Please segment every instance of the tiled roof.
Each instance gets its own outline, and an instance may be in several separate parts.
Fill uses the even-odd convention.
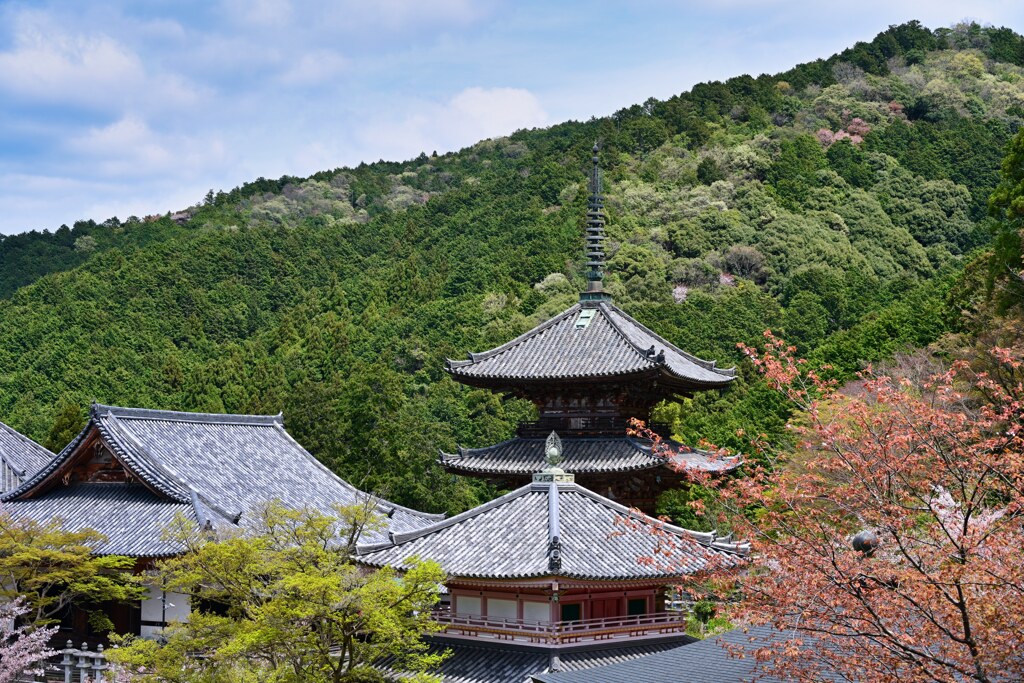
[[[452,518],[406,534],[393,534],[388,543],[360,545],[359,560],[367,565],[401,567],[413,557],[435,560],[452,577],[517,579],[551,576],[588,580],[666,579],[735,563],[748,551],[748,546],[708,533],[694,532],[658,522],[573,483],[534,483]],[[672,567],[640,563],[638,558],[654,556],[664,540],[646,531],[656,526],[677,539],[682,547],[673,556]],[[615,521],[628,516],[641,528],[627,530]]]
[[[558,466],[567,472],[576,474],[625,472],[665,467],[671,465],[667,459],[652,451],[650,440],[622,436],[618,437],[563,437],[562,442],[562,459]],[[441,453],[440,461],[449,471],[479,475],[528,476],[546,466],[545,438],[515,438],[489,447],[474,449],[459,448],[458,454]],[[741,463],[738,458],[721,459],[713,457],[707,452],[684,447],[674,442],[665,442],[674,452],[673,461],[687,468],[719,472],[735,469]]]
[[[535,674],[531,677],[534,683],[655,683],[735,683],[755,680],[759,683],[790,683],[794,680],[763,675],[756,670],[757,661],[752,651],[788,640],[795,636],[764,626],[745,629],[736,629],[716,637],[627,661],[589,669],[583,672],[564,667],[562,672]],[[838,674],[830,674],[827,670],[820,672],[820,681],[847,680]],[[744,650],[742,657],[732,655],[729,650],[738,647]],[[801,635],[805,647],[811,647],[814,640]]]
[[[494,643],[469,644],[438,638],[430,642],[430,653],[439,653],[449,651],[450,655],[434,673],[442,674],[443,683],[527,683],[531,675],[548,671],[552,661],[552,653],[541,649]],[[604,665],[632,660],[679,647],[680,639],[667,642],[662,641],[623,646],[585,649],[557,655],[560,667],[563,671],[580,671]],[[641,683],[642,678],[630,683]]]
[[[223,415],[123,408],[94,404],[89,423],[76,439],[47,465],[19,487],[1,497],[5,500],[32,498],[53,483],[48,480],[68,462],[83,439],[95,428],[124,466],[154,492],[174,503],[191,505],[199,517],[247,521],[245,514],[274,499],[294,508],[309,508],[333,515],[335,505],[363,504],[368,496],[343,480],[315,459],[286,433],[281,416],[255,416]],[[444,518],[440,515],[428,515],[380,499],[376,501],[377,512],[387,517],[390,531],[408,532]],[[386,531],[368,532],[370,540],[382,540]]]
[[[193,505],[166,499],[155,494],[144,485],[115,483],[86,483],[56,488],[30,500],[5,502],[0,507],[15,516],[26,516],[41,522],[58,519],[67,530],[93,529],[106,537],[107,541],[93,549],[96,554],[113,554],[140,557],[157,557],[173,555],[182,550],[178,545],[162,539],[162,531],[171,524],[177,514],[181,514],[193,522],[197,520]]]
[[[482,353],[470,353],[468,360],[448,360],[448,369],[458,379],[530,381],[596,378],[642,374],[654,374],[694,389],[720,387],[730,382],[735,376],[735,369],[717,369],[714,362],[701,360],[681,350],[641,324],[610,303],[602,302],[593,307],[577,304],[508,343]],[[594,316],[584,324],[588,315]]]
[[[4,465],[9,469],[16,479],[22,481],[36,472],[49,462],[55,456],[52,452],[4,424],[0,422],[0,465]]]

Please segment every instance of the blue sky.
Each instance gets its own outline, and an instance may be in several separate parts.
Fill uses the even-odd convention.
[[[228,189],[259,176],[307,175],[318,170],[380,159],[399,160],[434,151],[445,152],[521,128],[604,115],[651,97],[666,98],[704,80],[779,71],[871,38],[888,25],[916,18],[935,29],[967,18],[1024,31],[1024,2],[873,0],[653,0],[594,2],[463,0],[192,0],[0,2],[0,233],[52,229],[79,219],[164,213],[197,203],[208,189]]]

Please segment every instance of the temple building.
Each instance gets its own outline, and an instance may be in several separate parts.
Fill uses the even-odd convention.
[[[573,476],[552,464],[534,475],[531,482],[490,502],[456,516],[410,532],[392,534],[386,542],[359,545],[357,561],[372,567],[391,566],[401,569],[413,558],[436,560],[448,574],[449,604],[434,615],[444,632],[429,637],[433,648],[453,652],[440,669],[446,683],[521,682],[532,674],[582,668],[639,657],[694,641],[685,634],[687,612],[666,610],[666,587],[694,574],[724,570],[742,562],[750,546],[710,533],[694,532],[657,521],[576,484]],[[558,461],[561,451],[556,435],[546,441],[551,464]]]
[[[738,458],[722,459],[668,440],[663,443],[677,454],[671,460],[652,446],[652,441],[628,435],[632,417],[644,421],[657,433],[668,436],[667,426],[649,424],[654,406],[660,401],[725,387],[735,378],[735,369],[717,369],[715,362],[697,359],[658,335],[614,305],[610,294],[603,289],[605,219],[597,152],[595,144],[587,224],[588,289],[580,294],[580,302],[513,340],[486,352],[469,354],[467,360],[448,360],[447,369],[455,381],[528,400],[537,407],[538,420],[520,425],[513,439],[483,448],[459,448],[456,454],[441,453],[440,460],[448,472],[485,478],[503,487],[515,487],[530,481],[531,474],[543,468],[545,436],[555,430],[564,441],[563,469],[575,475],[579,483],[620,503],[654,514],[657,495],[682,483],[680,467],[726,472],[740,465]]]
[[[380,542],[391,533],[406,533],[443,519],[443,515],[421,513],[363,493],[340,478],[299,445],[285,430],[282,416],[220,415],[125,408],[93,404],[87,425],[70,444],[14,489],[0,496],[4,510],[16,517],[24,517],[44,523],[60,518],[66,530],[92,529],[106,536],[106,542],[93,550],[98,554],[134,556],[139,573],[149,569],[156,559],[181,553],[182,548],[164,537],[164,530],[179,514],[199,527],[245,527],[254,512],[274,499],[289,507],[314,509],[332,515],[335,505],[370,504],[387,520],[387,528],[367,533],[366,542]],[[115,607],[111,616],[117,632],[153,636],[171,620],[186,618],[190,610],[187,596],[169,594],[153,588],[148,599],[134,605]],[[85,622],[72,615],[68,628],[77,633],[86,633]]]
[[[18,487],[24,481],[48,463],[55,456],[52,452],[6,425],[0,422],[0,494]]]

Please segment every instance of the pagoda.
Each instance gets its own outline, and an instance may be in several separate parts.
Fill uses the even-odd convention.
[[[750,552],[750,544],[711,532],[697,532],[670,525],[621,505],[574,482],[574,475],[559,468],[563,448],[557,435],[551,434],[545,443],[548,452],[547,467],[533,474],[531,482],[494,500],[450,518],[407,532],[389,534],[387,541],[360,544],[356,561],[371,568],[390,566],[402,572],[418,559],[436,561],[448,575],[445,584],[449,598],[432,616],[443,630],[427,638],[432,650],[452,654],[440,667],[444,680],[465,683],[519,682],[531,675],[551,671],[591,668],[607,662],[636,658],[695,641],[685,633],[688,612],[667,609],[668,587],[696,574],[711,574],[741,566]]]
[[[587,288],[573,306],[511,341],[482,353],[469,353],[467,360],[447,360],[447,370],[457,382],[528,400],[537,407],[538,419],[518,426],[515,438],[484,448],[459,448],[456,454],[441,453],[440,462],[451,473],[484,478],[508,489],[526,483],[545,463],[545,436],[554,430],[561,436],[564,449],[562,467],[583,485],[625,505],[653,514],[659,493],[679,486],[686,476],[679,471],[692,468],[718,472],[728,471],[740,465],[737,458],[724,459],[668,440],[662,443],[669,448],[659,450],[651,440],[630,435],[631,419],[640,419],[659,434],[668,434],[668,427],[650,424],[652,409],[660,400],[694,396],[696,392],[723,388],[735,378],[735,369],[719,369],[713,361],[702,360],[683,351],[622,311],[603,288],[605,220],[597,147],[595,143],[587,218]]]

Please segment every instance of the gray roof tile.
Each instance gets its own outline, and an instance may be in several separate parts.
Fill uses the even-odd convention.
[[[561,440],[563,448],[560,468],[574,474],[626,472],[672,466],[667,459],[652,451],[650,440],[623,437],[566,437]],[[543,469],[547,465],[544,438],[515,438],[489,447],[474,449],[460,448],[457,454],[441,453],[440,462],[450,471],[475,475],[495,475],[528,476]],[[669,441],[664,444],[677,453],[672,461],[688,468],[719,472],[735,469],[741,463],[739,458],[719,459],[704,451],[684,447],[677,443]]]
[[[788,640],[796,635],[781,632],[766,626],[736,629],[716,637],[624,662],[589,669],[585,671],[574,671],[567,667],[559,673],[537,673],[532,676],[534,683],[654,683],[735,683],[757,681],[761,683],[786,683],[786,679],[763,675],[756,670],[757,661],[753,654],[754,650]],[[821,681],[845,681],[839,674],[830,675],[828,671],[823,671]],[[734,646],[744,649],[743,657],[734,656],[729,652]],[[800,636],[808,648],[808,637]]]
[[[738,562],[749,546],[717,538],[714,534],[694,532],[658,522],[573,483],[551,484],[532,483],[460,515],[407,534],[393,534],[389,543],[361,545],[359,561],[372,566],[401,566],[414,556],[437,561],[452,577],[516,579],[549,576],[594,580],[667,579]],[[644,530],[657,526],[676,538],[681,546],[670,567],[639,563],[639,558],[654,556],[662,541]],[[548,549],[552,536],[560,537],[561,568],[552,572]],[[626,530],[615,521],[630,516],[642,529]]]
[[[430,642],[430,653],[440,653],[447,650],[451,653],[435,673],[441,673],[443,683],[527,683],[531,675],[547,671],[551,662],[551,653],[540,649],[496,643],[470,644],[437,638]],[[648,642],[628,646],[600,647],[563,653],[559,655],[562,670],[580,671],[617,662],[627,661],[679,647],[679,639],[666,642]],[[644,679],[638,679],[630,683],[640,683]]]
[[[255,416],[221,415],[150,410],[94,405],[88,426],[59,455],[18,488],[0,497],[3,501],[28,498],[42,500],[38,495],[49,485],[48,481],[74,453],[77,446],[93,428],[97,430],[122,464],[159,497],[194,509],[193,515],[219,521],[240,519],[244,525],[246,514],[274,499],[294,508],[309,508],[332,515],[335,505],[363,504],[369,496],[344,481],[315,459],[285,431],[281,416]],[[444,518],[440,515],[422,513],[376,498],[377,513],[387,517],[388,529],[367,533],[368,541],[385,539],[387,531],[408,532]],[[88,527],[84,505],[67,519],[79,528]],[[45,505],[32,508],[28,500],[18,511],[40,510],[39,515],[47,514]]]
[[[24,481],[44,466],[55,457],[52,452],[6,425],[0,422],[0,464],[6,465],[18,480]]]
[[[195,523],[196,517],[193,505],[161,498],[142,484],[88,483],[56,488],[30,500],[4,502],[0,507],[16,517],[26,516],[41,522],[58,520],[72,530],[91,528],[107,537],[107,541],[93,549],[98,554],[114,554],[141,557],[158,557],[176,554],[181,551],[180,546],[161,539],[163,531],[179,513]]]
[[[457,378],[519,380],[526,381],[610,377],[659,372],[667,377],[694,387],[720,387],[731,381],[735,375],[735,369],[717,369],[714,362],[701,360],[683,351],[644,326],[613,305],[605,302],[593,308],[594,316],[586,326],[576,324],[584,307],[578,304],[511,341],[486,352],[469,354],[469,360],[448,360],[449,371]],[[652,346],[654,350],[654,356],[647,354]]]

